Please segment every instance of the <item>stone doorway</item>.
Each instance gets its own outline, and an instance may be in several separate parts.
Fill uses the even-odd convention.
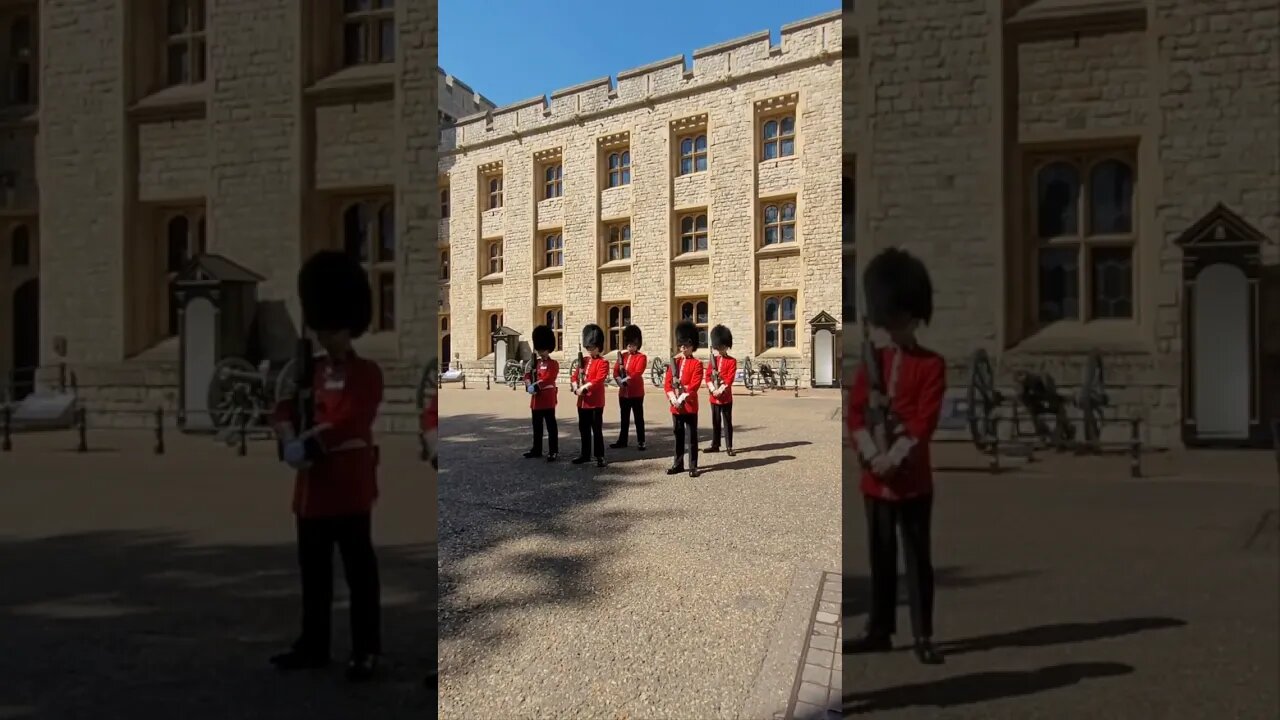
[[[39,294],[38,279],[31,279],[19,286],[14,293],[12,307],[12,327],[13,366],[10,390],[15,401],[23,399],[35,390],[36,369],[39,363]]]

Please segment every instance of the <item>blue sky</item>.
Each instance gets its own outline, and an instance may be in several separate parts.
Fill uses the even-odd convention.
[[[838,0],[648,0],[642,3],[602,0],[440,0],[439,58],[443,69],[502,106],[680,54],[689,56],[695,49],[766,29],[771,30],[776,43],[779,28],[785,24],[840,8]]]

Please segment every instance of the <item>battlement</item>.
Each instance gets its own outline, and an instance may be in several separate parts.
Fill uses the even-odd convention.
[[[493,143],[644,104],[652,104],[746,77],[782,71],[799,64],[839,59],[842,48],[841,11],[837,10],[782,26],[777,45],[772,43],[770,31],[762,31],[695,50],[688,63],[685,55],[679,55],[559,90],[461,118],[442,133],[441,154],[460,152],[477,145]]]
[[[439,67],[437,68],[440,78],[440,91],[442,95],[449,95],[469,110],[471,114],[483,113],[496,107],[494,103],[459,79]]]

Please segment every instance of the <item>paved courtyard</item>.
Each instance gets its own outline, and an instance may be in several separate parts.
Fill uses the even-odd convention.
[[[434,501],[428,465],[418,460],[412,437],[383,437],[382,501],[375,515],[375,539],[380,548],[388,677],[379,683],[354,688],[343,680],[340,663],[329,670],[280,677],[266,661],[295,638],[300,613],[290,500],[291,478],[276,461],[274,445],[255,444],[246,458],[205,438],[169,434],[165,456],[151,455],[153,439],[147,432],[90,432],[88,453],[76,453],[74,432],[14,436],[14,452],[0,454],[0,657],[0,717],[5,720],[128,719],[145,717],[220,720],[229,718],[332,719],[367,717],[419,719],[435,716],[435,693],[421,684],[434,662]],[[345,659],[349,645],[341,570],[337,571],[334,658]]]
[[[1144,479],[1130,479],[1126,458],[1052,457],[997,476],[973,472],[982,460],[964,446],[941,446],[935,461],[943,470],[938,479],[934,549],[937,572],[937,640],[949,656],[941,667],[920,666],[906,649],[886,655],[845,657],[844,689],[849,716],[936,719],[1125,719],[1198,720],[1206,718],[1266,719],[1280,717],[1276,679],[1280,674],[1277,519],[1279,485],[1275,456],[1264,452],[1173,453],[1147,457]],[[846,495],[847,568],[857,570],[843,583],[846,638],[864,629],[868,588],[865,531],[860,497]],[[911,637],[903,590],[897,644],[903,649]]]
[[[701,477],[667,476],[673,443],[665,399],[651,386],[647,395],[648,449],[607,450],[611,464],[606,469],[568,464],[579,448],[573,397],[563,389],[559,411],[562,462],[555,464],[520,457],[531,445],[527,395],[501,386],[487,391],[482,385],[465,390],[448,385],[441,394],[440,547],[441,551],[440,712],[442,717],[659,719],[770,718],[793,702],[801,657],[822,589],[822,572],[840,569],[839,468],[839,395],[834,392],[809,390],[735,399],[737,457],[703,454]],[[617,438],[616,398],[606,411],[606,443]],[[705,448],[710,422],[704,412],[701,422]]]

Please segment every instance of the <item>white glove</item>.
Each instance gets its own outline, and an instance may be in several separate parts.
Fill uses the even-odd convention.
[[[688,398],[689,397],[687,393],[683,393],[678,395],[676,399],[676,406],[683,406]]]
[[[528,394],[532,395],[538,393],[538,385],[535,383],[530,383],[526,385],[526,390]]]

